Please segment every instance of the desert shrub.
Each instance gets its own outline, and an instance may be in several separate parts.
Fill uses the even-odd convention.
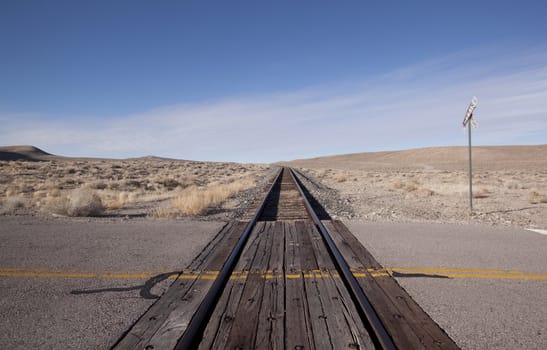
[[[110,190],[119,190],[123,187],[121,183],[120,182],[112,181],[111,181],[108,186],[109,189],[110,187]]]
[[[5,191],[5,196],[9,198],[9,197],[13,197],[13,196],[17,195],[17,194],[19,190],[17,186],[9,186]]]
[[[533,190],[530,194],[528,201],[531,204],[547,203],[547,196],[539,193],[540,192],[534,191]]]
[[[397,180],[391,185],[396,189],[400,189],[404,190],[408,192],[412,192],[417,190],[418,188],[418,183],[415,181],[414,180],[410,181],[404,181]]]
[[[432,196],[436,193],[434,191],[427,188],[419,188],[416,192],[417,195],[421,197],[427,197]]]
[[[505,185],[507,189],[520,189],[521,187],[521,185],[516,181],[511,181],[507,183]]]
[[[479,199],[488,198],[491,194],[492,192],[484,187],[473,192],[473,198]]]
[[[8,198],[0,204],[0,214],[2,215],[15,213],[17,209],[24,208],[26,203],[26,200],[21,196],[14,196]]]
[[[104,207],[100,198],[96,193],[89,189],[83,188],[73,190],[64,196],[54,197],[51,198],[46,205],[46,210],[56,214],[74,217],[81,217],[96,216],[102,214],[104,211]]]
[[[348,181],[349,177],[347,174],[337,174],[334,176],[334,180],[339,183],[342,183]]]
[[[46,199],[48,194],[47,191],[40,190],[33,192],[32,199],[33,205],[37,207],[40,207]]]
[[[401,181],[395,181],[393,184],[393,188],[397,189],[401,189],[404,188],[404,183]]]
[[[125,181],[125,187],[132,188],[140,188],[141,186],[141,182],[137,180],[133,179],[130,179]]]
[[[181,183],[175,179],[173,178],[162,178],[164,179],[157,180],[157,183],[162,185],[169,190],[172,190],[181,185]]]
[[[68,186],[72,186],[76,184],[77,184],[77,180],[73,179],[66,179],[64,182],[64,184]]]
[[[89,184],[88,183],[88,187],[94,189],[98,189],[102,190],[107,188],[108,186],[108,184],[104,182],[100,181],[95,181],[97,182],[93,182]]]
[[[10,184],[14,179],[14,177],[10,175],[6,175],[2,174],[4,175],[0,176],[0,184]]]
[[[105,208],[112,209],[119,209],[125,207],[130,201],[130,196],[128,192],[113,192],[111,193],[106,193],[101,195],[101,199]]]

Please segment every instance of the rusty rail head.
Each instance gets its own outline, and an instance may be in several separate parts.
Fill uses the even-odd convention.
[[[257,209],[252,219],[246,226],[236,245],[225,262],[217,277],[193,316],[184,333],[178,341],[175,350],[184,350],[197,348],[201,339],[205,327],[233,271],[251,233],[264,208],[265,204],[277,181],[280,179],[283,169],[281,168],[278,172],[267,192]]]
[[[336,267],[357,307],[357,309],[370,332],[374,343],[381,349],[388,350],[395,350],[397,349],[368,299],[364,293],[355,277],[352,273],[348,264],[344,258],[321,221],[313,209],[302,188],[299,181],[291,168],[286,168],[290,173],[293,180],[302,197],[307,210],[311,218],[320,232],[329,252],[333,259]]]

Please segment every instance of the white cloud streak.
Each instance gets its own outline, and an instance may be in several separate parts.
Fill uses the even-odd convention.
[[[184,159],[266,162],[331,154],[448,145],[464,145],[467,139],[460,125],[466,108],[472,95],[478,96],[479,104],[475,114],[481,126],[474,134],[476,144],[524,144],[545,143],[547,134],[547,51],[535,50],[513,56],[505,54],[502,58],[494,52],[461,53],[403,68],[390,73],[356,82],[333,84],[296,91],[259,96],[234,98],[193,104],[168,106],[132,115],[98,119],[107,122],[97,123],[94,118],[60,119],[41,122],[40,115],[1,115],[0,139],[3,144],[32,144],[53,152],[76,156],[125,157],[151,154]]]

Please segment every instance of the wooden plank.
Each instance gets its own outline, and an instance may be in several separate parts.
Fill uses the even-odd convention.
[[[358,277],[357,280],[396,344],[400,348],[415,347],[433,349],[460,349],[455,343],[430,317],[391,276],[381,277],[373,277],[367,272],[365,277]],[[335,241],[343,240],[349,243],[339,245],[351,268],[363,271],[370,268],[378,270],[383,268],[370,253],[356,238],[342,222],[334,221],[328,225],[331,235]]]
[[[247,278],[245,286],[228,340],[224,348],[229,349],[254,349],[257,335],[257,331],[261,306],[264,301],[263,296],[265,283],[264,272],[268,267],[272,249],[273,229],[273,225],[268,224],[263,232],[259,233],[260,243]]]
[[[352,349],[375,349],[372,340],[361,319],[353,301],[350,296],[344,283],[338,275],[332,271],[328,271],[330,278],[338,292],[338,296],[332,297],[333,304],[332,308],[337,311],[333,312],[339,319],[336,324],[346,324],[346,328],[350,333],[350,337],[351,341],[346,342],[345,346]],[[337,343],[339,347],[344,347],[344,344]]]
[[[330,344],[334,348],[373,349],[374,347],[373,343],[343,282],[339,277],[334,264],[329,254],[321,236],[314,225],[310,224],[306,226],[309,234],[319,268],[321,271],[316,285],[319,290],[326,322],[328,327]],[[316,341],[326,343],[326,340],[316,339]]]
[[[309,271],[317,270],[319,268],[314,252],[309,231],[311,223],[310,221],[296,221],[294,225],[296,229],[296,235],[298,244],[300,264],[300,267],[302,270]]]
[[[356,277],[357,280],[381,321],[396,346],[401,349],[417,349],[424,348],[419,334],[415,331],[407,319],[405,314],[400,312],[398,308],[391,301],[385,294],[372,277],[367,276],[365,277]]]
[[[147,342],[148,347],[153,346],[153,349],[173,349],[188,326],[193,315],[201,303],[205,295],[210,288],[214,281],[211,279],[198,278],[195,282],[189,292],[184,295],[181,299],[171,305],[169,311],[169,315],[157,330],[150,338]]]
[[[197,271],[195,279],[175,280],[166,291],[139,319],[117,344],[112,349],[126,349],[145,348],[152,345],[149,340],[161,329],[164,324],[172,325],[170,318],[175,310],[182,313],[185,319],[190,319],[201,299],[212,283],[212,281],[203,278],[206,271],[214,271],[219,270],[243,231],[246,224],[245,221],[225,226],[214,240],[215,242],[204,249],[198,258],[189,265],[189,269]],[[178,339],[181,334],[172,336]],[[178,322],[183,325],[184,320]]]
[[[332,346],[332,341],[327,322],[327,314],[325,310],[324,303],[322,296],[325,286],[321,278],[314,277],[319,268],[315,255],[310,235],[310,222],[295,222],[296,234],[299,245],[299,255],[301,259],[301,267],[308,276],[304,276],[304,281],[306,300],[308,307],[313,335],[313,339],[316,348],[322,348],[327,345]]]
[[[252,233],[232,276],[211,317],[209,323],[204,332],[203,338],[199,346],[200,349],[219,349],[226,348],[225,344],[227,342],[236,317],[247,281],[245,274],[249,272],[258,250],[261,243],[264,245],[260,235],[265,229],[265,223],[257,223]]]
[[[199,349],[218,349],[223,348],[218,344],[224,344],[226,341],[242,294],[244,289],[245,281],[244,279],[231,279],[228,283],[210,319],[209,323],[204,332],[203,339],[199,345]]]
[[[287,223],[284,225],[285,231],[285,249],[286,253],[285,258],[286,265],[285,284],[286,288],[285,293],[285,349],[315,349],[313,334],[305,289],[304,279],[302,275],[302,266],[300,258],[300,250],[295,225]]]
[[[283,224],[279,222],[268,224],[272,226],[272,249],[268,269],[272,274],[272,278],[265,280],[263,299],[260,311],[260,315],[257,328],[257,338],[255,344],[255,349],[280,349],[284,347],[284,339],[285,297],[285,286],[283,274],[284,257],[285,249],[285,234]]]

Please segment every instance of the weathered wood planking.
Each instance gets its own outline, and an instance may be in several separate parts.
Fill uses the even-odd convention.
[[[263,296],[260,312],[261,317],[259,318],[257,328],[257,336],[255,344],[255,349],[282,349],[284,346],[284,340],[285,332],[284,328],[285,302],[285,283],[283,274],[285,245],[285,232],[283,223],[279,222],[268,223],[272,230],[272,243],[270,260],[268,264],[268,270],[272,272],[272,278],[265,281]]]
[[[236,279],[230,281],[225,293],[217,306],[205,331],[200,349],[322,349],[327,348],[372,349],[373,345],[349,295],[338,275],[315,225],[310,221],[298,221],[294,222],[266,222],[263,231],[253,232],[251,245],[244,253],[244,263],[236,267]],[[250,270],[245,279],[240,279],[241,271]]]
[[[358,281],[396,345],[400,349],[443,349],[453,350],[460,349],[454,342],[407,293],[392,276],[378,277],[372,277],[367,269],[379,270],[383,268],[341,221],[325,221],[324,224],[352,269],[356,269],[365,273],[366,277],[357,277]]]
[[[334,264],[327,250],[320,234],[314,225],[310,223],[305,226],[305,228],[309,234],[316,259],[318,267],[321,271],[316,285],[321,292],[321,298],[329,331],[332,347],[338,349],[346,348],[357,349],[373,349],[374,345],[343,282],[339,277]]]
[[[302,270],[305,265],[302,261],[302,253],[295,225],[285,225],[285,288],[285,349],[315,349],[315,344],[309,309]]]
[[[228,282],[223,294],[216,307],[204,332],[203,339],[199,346],[200,349],[221,349],[226,347],[225,345],[229,338],[232,327],[233,327],[247,280],[244,274],[250,271],[253,263],[261,244],[265,243],[261,240],[265,227],[265,223],[259,223],[254,229],[236,267],[237,274],[234,274],[232,279]]]
[[[319,349],[325,346],[332,347],[332,337],[329,331],[327,320],[327,312],[324,307],[324,303],[322,299],[322,294],[321,287],[319,285],[321,281],[314,277],[314,272],[319,270],[311,242],[309,227],[302,222],[296,222],[296,238],[298,243],[299,253],[301,260],[301,269],[303,270],[305,291],[305,301],[308,305],[312,332],[312,338],[315,344],[315,348]]]
[[[216,271],[221,268],[237,241],[247,222],[237,222],[226,225],[211,242],[189,266],[186,270],[196,271],[196,277],[192,279],[175,280],[162,296],[144,313],[124,336],[114,345],[112,349],[134,349],[152,347],[159,350],[164,345],[173,348],[208,289],[213,281],[209,278],[204,278],[207,271]],[[153,338],[158,344],[152,343]]]
[[[235,316],[228,340],[223,348],[230,349],[254,349],[257,335],[257,328],[259,321],[259,315],[261,310],[261,306],[264,301],[263,295],[265,282],[264,273],[268,266],[271,254],[273,234],[273,226],[269,224],[266,230],[256,233],[259,237],[259,244],[250,270],[247,277],[244,290]]]

